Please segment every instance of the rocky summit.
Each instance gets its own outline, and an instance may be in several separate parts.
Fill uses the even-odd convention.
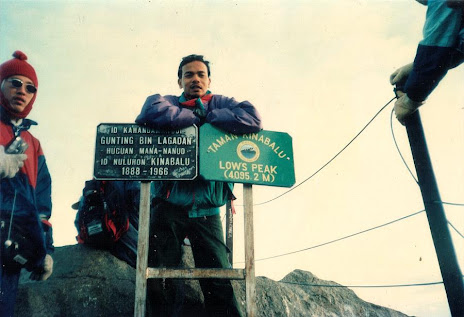
[[[126,317],[134,316],[135,283],[135,270],[124,262],[116,258],[107,251],[94,249],[83,245],[73,245],[56,248],[54,255],[54,273],[46,282],[33,282],[28,279],[28,273],[24,271],[21,277],[15,316],[22,317]],[[265,277],[257,277],[256,282],[257,317],[292,316],[313,316],[317,317],[358,316],[400,317],[406,314],[361,300],[353,291],[334,282],[321,280],[309,272],[295,269],[280,281],[274,281]],[[196,280],[183,281],[185,291],[183,316],[197,316],[203,304],[199,284]],[[245,286],[243,281],[233,281],[235,292],[245,316]],[[190,247],[184,247],[184,262],[188,266],[193,266]],[[336,287],[319,286],[315,285],[332,285]]]

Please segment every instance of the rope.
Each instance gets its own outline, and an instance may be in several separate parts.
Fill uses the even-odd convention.
[[[261,205],[263,205],[275,200],[287,194],[293,190],[297,188],[312,178],[316,175],[333,161],[353,143],[364,131],[382,111],[397,97],[394,97],[382,107],[354,137],[337,153],[328,161],[326,163],[310,176],[298,184],[294,186],[290,189],[280,195],[275,197],[275,198],[269,200],[261,203],[255,204],[256,206]]]
[[[306,251],[320,247],[337,242],[343,240],[374,230],[406,219],[413,216],[417,215],[425,211],[426,210],[422,210],[412,214],[393,220],[384,224],[380,225],[355,233],[336,239],[323,243],[306,248],[300,250],[289,252],[282,254],[268,257],[259,259],[256,259],[256,262],[280,257],[298,253],[305,251]],[[238,263],[242,263],[244,262],[240,262]]]

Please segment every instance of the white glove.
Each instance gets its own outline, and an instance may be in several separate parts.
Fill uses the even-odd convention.
[[[409,75],[413,68],[413,63],[411,63],[401,67],[394,72],[390,75],[390,81],[391,85],[394,85],[406,79]]]
[[[31,280],[40,281],[44,281],[48,279],[51,275],[53,271],[53,260],[51,256],[52,255],[47,254],[44,259],[44,263],[42,267],[31,272],[30,278]]]
[[[4,146],[0,146],[0,178],[13,178],[21,167],[24,165],[24,160],[28,158],[26,154],[9,154],[5,153]]]

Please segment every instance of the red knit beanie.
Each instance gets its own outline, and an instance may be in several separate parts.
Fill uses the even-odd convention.
[[[27,61],[27,55],[17,49],[12,55],[14,58],[0,65],[0,83],[2,83],[4,79],[6,79],[14,75],[21,75],[29,78],[37,88],[38,86],[38,81],[36,73],[34,69]],[[16,118],[24,118],[28,115],[31,110],[37,94],[36,92],[30,102],[24,110],[20,113],[13,112],[8,106],[8,103],[6,99],[0,91],[1,104],[4,109],[12,116]]]

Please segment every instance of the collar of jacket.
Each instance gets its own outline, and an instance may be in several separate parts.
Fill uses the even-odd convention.
[[[6,124],[11,126],[15,134],[15,135],[19,135],[22,131],[30,130],[28,129],[33,125],[38,125],[38,123],[37,122],[30,119],[22,119],[22,121],[19,125],[15,125],[11,122],[11,118],[8,114],[3,108],[4,107],[0,107],[0,120]]]
[[[193,99],[187,100],[183,92],[179,98],[179,103],[184,106],[191,107],[195,107],[197,104],[198,103],[203,105],[203,102],[206,102],[211,100],[212,96],[213,96],[209,90],[208,90],[205,95],[199,98],[195,98]]]

